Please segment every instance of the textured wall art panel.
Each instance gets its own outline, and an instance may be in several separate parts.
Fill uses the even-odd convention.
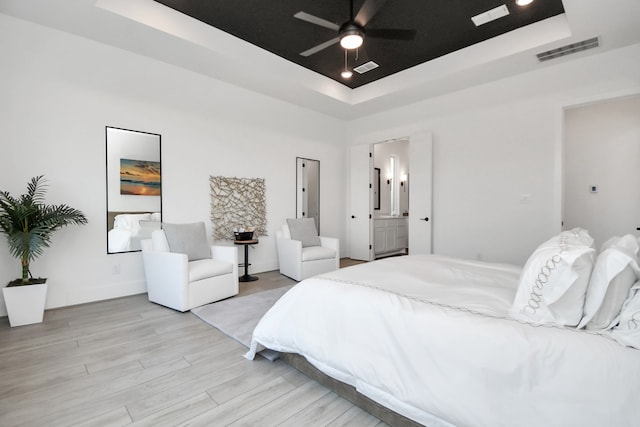
[[[267,235],[266,228],[267,224],[266,217],[266,191],[265,180],[261,178],[232,178],[216,176],[210,176],[211,211],[212,233],[214,240],[233,240],[233,229],[253,227],[254,231],[254,238]]]

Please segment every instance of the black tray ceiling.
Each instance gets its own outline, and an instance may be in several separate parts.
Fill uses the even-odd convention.
[[[356,53],[350,50],[348,58],[349,69],[373,60],[379,67],[362,75],[355,72],[349,80],[341,77],[345,62],[344,49],[336,44],[305,58],[299,53],[338,36],[332,30],[294,18],[295,13],[303,11],[339,25],[349,20],[350,1],[343,0],[154,0],[162,4],[235,36],[286,59],[353,88],[358,87],[447,54],[536,22],[564,13],[562,0],[536,0],[529,5],[522,7],[516,5],[514,0],[388,0],[365,28],[396,28],[416,30],[416,38],[410,41],[365,38],[364,45]],[[471,17],[503,5],[507,6],[509,15],[477,27],[473,24]],[[358,11],[365,0],[354,0],[354,10]]]

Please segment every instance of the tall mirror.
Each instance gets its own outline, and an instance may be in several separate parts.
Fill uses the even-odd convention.
[[[106,126],[106,182],[107,204],[107,254],[140,251],[140,240],[150,238],[152,231],[161,228],[162,206],[161,169],[161,135],[157,134]]]
[[[320,234],[320,220],[319,216],[320,208],[320,162],[316,160],[297,157],[296,160],[296,218],[314,218],[318,234]]]

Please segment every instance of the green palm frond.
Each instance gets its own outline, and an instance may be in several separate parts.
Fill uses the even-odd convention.
[[[45,248],[49,247],[51,243],[51,237],[54,231],[65,226],[86,224],[87,220],[82,212],[67,205],[45,205],[46,186],[44,176],[40,175],[31,179],[27,186],[27,192],[17,198],[5,191],[0,191],[0,233],[6,235],[11,255],[21,260],[23,270],[22,277],[24,283],[28,280],[29,272],[29,262],[43,254]]]
[[[40,175],[31,179],[27,186],[27,194],[22,196],[27,198],[32,204],[44,204],[46,191],[48,187],[45,180],[43,175]]]

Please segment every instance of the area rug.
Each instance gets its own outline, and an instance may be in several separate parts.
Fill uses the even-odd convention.
[[[248,348],[250,347],[253,331],[261,318],[273,305],[276,301],[294,285],[290,285],[266,291],[259,292],[239,297],[234,297],[192,309],[191,312],[205,322],[219,330]],[[279,354],[270,350],[263,350],[260,354],[270,360],[275,360]]]

